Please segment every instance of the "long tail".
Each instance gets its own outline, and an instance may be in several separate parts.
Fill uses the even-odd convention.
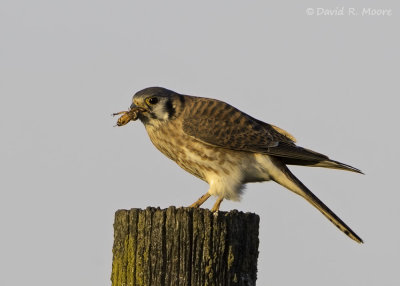
[[[298,146],[290,145],[282,143],[278,149],[269,150],[269,154],[280,158],[280,161],[287,165],[300,165],[312,167],[321,167],[337,169],[345,170],[363,174],[364,173],[360,170],[347,164],[342,163],[331,159],[327,156],[321,153],[316,152],[312,150]]]
[[[320,167],[336,169],[344,170],[358,173],[363,174],[364,174],[362,171],[356,168],[346,164],[334,160],[328,159],[330,160],[325,160],[311,166],[318,167]]]
[[[279,170],[273,176],[273,180],[304,198],[315,207],[326,217],[339,229],[348,236],[352,239],[359,243],[363,243],[363,240],[349,227],[332,211],[320,200],[298,179],[294,176],[288,168],[278,159],[274,160],[275,165]]]

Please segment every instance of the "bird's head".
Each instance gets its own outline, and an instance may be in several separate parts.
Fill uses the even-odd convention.
[[[151,124],[157,121],[159,122],[168,120],[176,116],[180,109],[179,106],[181,106],[183,100],[184,102],[183,96],[176,93],[170,90],[164,88],[158,87],[149,87],[137,92],[133,97],[132,102],[131,109],[139,107],[143,110],[138,114],[138,118],[145,124]]]

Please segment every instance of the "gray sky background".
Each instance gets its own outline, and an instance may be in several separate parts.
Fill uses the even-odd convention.
[[[133,93],[148,86],[163,86],[181,93],[216,98],[226,101],[257,118],[285,129],[297,137],[299,145],[310,148],[362,169],[366,175],[316,168],[292,167],[294,173],[365,240],[365,245],[358,245],[340,232],[306,201],[274,183],[249,184],[241,203],[223,202],[221,210],[236,209],[258,213],[261,217],[258,285],[399,285],[400,250],[398,169],[399,113],[399,1],[251,1],[199,1],[190,4],[186,1],[2,1],[0,8],[0,145],[0,220],[1,232],[0,255],[0,285],[110,285],[114,213],[117,209],[190,205],[208,189],[206,184],[182,170],[152,146],[141,123],[135,122],[121,128],[113,128],[116,121],[110,114],[128,108]],[[349,8],[361,9],[367,7],[392,9],[392,16],[353,16],[346,14]],[[334,9],[344,6],[344,16],[307,16],[307,8]],[[215,200],[211,199],[205,206],[210,208]]]

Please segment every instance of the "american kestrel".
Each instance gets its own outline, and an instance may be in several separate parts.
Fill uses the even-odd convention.
[[[124,125],[131,120],[140,119],[144,125],[151,140],[155,147],[185,170],[209,184],[209,191],[189,207],[199,207],[211,196],[216,196],[217,200],[211,211],[218,211],[223,199],[238,200],[246,183],[267,181],[272,180],[304,198],[315,207],[337,227],[348,236],[359,243],[363,242],[361,238],[321,201],[298,179],[292,173],[286,165],[297,165],[338,169],[361,173],[359,169],[330,159],[323,154],[295,145],[296,140],[293,136],[281,128],[258,120],[224,102],[214,99],[183,95],[161,87],[150,87],[137,92],[133,97],[130,111],[117,113],[124,115],[117,121],[119,126]]]

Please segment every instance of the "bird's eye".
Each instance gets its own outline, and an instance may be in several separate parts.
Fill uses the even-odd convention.
[[[151,97],[146,100],[148,104],[152,105],[157,104],[159,100],[158,99],[157,97]]]

